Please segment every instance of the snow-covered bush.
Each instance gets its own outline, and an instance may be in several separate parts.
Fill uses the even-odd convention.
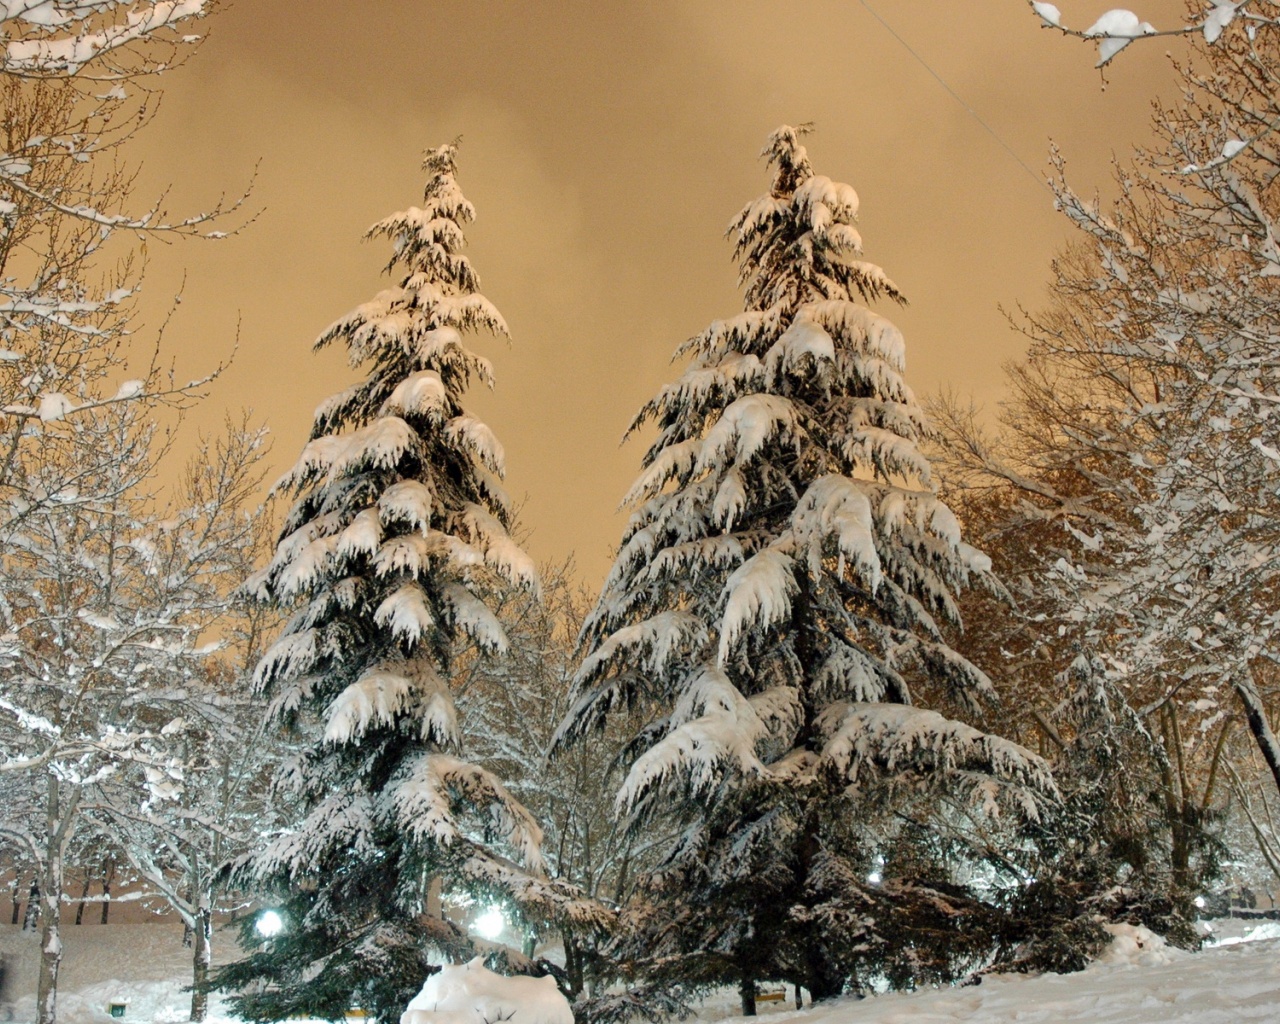
[[[990,971],[1053,971],[1062,973],[1082,969],[1108,945],[1110,925],[1150,928],[1180,947],[1197,948],[1200,940],[1193,923],[1192,886],[1200,887],[1215,871],[1218,846],[1195,815],[1183,820],[1170,813],[1167,784],[1177,768],[1097,660],[1082,654],[1055,682],[1067,694],[1054,718],[1061,747],[1056,753],[1054,770],[1063,802],[1034,827],[1022,856],[1026,878],[1010,903],[999,952]]]

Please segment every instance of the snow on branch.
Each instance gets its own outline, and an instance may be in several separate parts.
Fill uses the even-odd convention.
[[[571,924],[577,930],[589,933],[607,933],[616,925],[615,918],[600,901],[583,896],[580,889],[560,879],[531,874],[503,859],[485,851],[478,851],[462,863],[463,878],[485,890],[504,892],[524,916],[531,920],[552,921]]]
[[[377,608],[373,617],[374,623],[388,630],[391,636],[401,639],[410,645],[415,645],[435,627],[437,621],[427,594],[419,584],[408,581],[390,594]]]
[[[705,793],[717,784],[726,770],[758,775],[767,772],[756,753],[756,744],[768,733],[756,709],[719,668],[705,665],[683,692],[672,717],[673,728],[636,760],[617,794],[616,806],[620,814],[634,811],[651,798],[679,785],[695,794]]]
[[[297,878],[318,868],[331,848],[342,848],[351,858],[374,855],[370,836],[374,822],[374,806],[372,798],[366,794],[337,791],[318,803],[296,827],[278,837],[253,856],[246,856],[233,867],[232,872],[245,880],[266,879],[278,871],[290,878]]]
[[[783,621],[791,613],[791,600],[798,590],[793,559],[776,547],[769,547],[755,554],[730,575],[724,586],[725,605],[720,625],[719,665],[723,667],[728,661],[736,643],[741,636]]]
[[[541,848],[542,831],[529,813],[490,771],[447,755],[437,753],[424,755],[408,765],[403,777],[393,781],[388,791],[398,827],[419,842],[429,841],[447,848],[467,841],[468,833],[457,820],[458,813],[465,810],[481,812],[502,840],[518,853],[527,869],[541,875],[544,870]]]
[[[1098,67],[1103,66],[1132,41],[1143,36],[1155,34],[1154,26],[1147,22],[1140,20],[1133,12],[1123,9],[1115,9],[1105,13],[1091,26],[1082,33],[1085,38],[1100,38]]]
[[[509,641],[501,622],[485,602],[475,595],[463,583],[445,583],[440,592],[452,625],[471,638],[481,649],[493,654],[502,655],[508,651]]]
[[[101,62],[116,52],[148,41],[162,41],[171,45],[190,45],[200,38],[194,35],[180,35],[176,30],[181,24],[203,17],[213,4],[208,0],[4,0],[0,5],[0,24],[4,32],[3,63],[0,68],[4,73],[36,77],[73,76],[94,62]],[[163,63],[149,69],[163,70]]]
[[[1273,27],[1279,22],[1276,16],[1258,12],[1268,6],[1267,0],[1213,0],[1197,21],[1174,29],[1159,30],[1129,9],[1117,8],[1104,12],[1085,30],[1070,29],[1063,23],[1061,11],[1056,5],[1038,0],[1027,0],[1043,27],[1057,30],[1066,36],[1097,42],[1099,58],[1096,67],[1103,67],[1133,41],[1149,37],[1201,35],[1207,44],[1213,45],[1218,42],[1227,28],[1238,19],[1246,21],[1251,34],[1263,25]]]
[[[825,737],[821,756],[852,784],[883,774],[891,778],[918,771],[934,785],[943,786],[951,775],[974,773],[980,779],[998,780],[1015,786],[1008,794],[1014,797],[1016,807],[1034,821],[1040,814],[1034,794],[1050,797],[1057,792],[1047,763],[1017,744],[927,710],[896,704],[833,704],[825,709],[817,722]],[[1004,790],[979,786],[986,813],[1000,814],[993,795]]]
[[[420,739],[452,747],[459,742],[456,711],[448,685],[428,661],[416,659],[381,664],[366,672],[344,690],[329,706],[325,731],[325,741],[337,744],[358,743],[370,727],[389,726],[407,712],[420,720]]]
[[[834,551],[838,553],[841,576],[846,558],[852,562],[872,593],[879,587],[882,571],[881,561],[875,546],[873,511],[863,484],[841,475],[829,474],[814,481],[805,492],[792,515],[792,532],[801,551],[806,553],[811,572],[818,576],[822,571],[822,560]]]
[[[511,536],[501,522],[489,511],[474,502],[464,505],[460,518],[462,526],[475,548],[483,553],[483,562],[513,585],[537,591],[539,587],[538,572],[533,560]]]
[[[751,459],[769,442],[775,439],[797,442],[803,431],[799,414],[792,402],[783,396],[766,394],[754,394],[740,398],[725,408],[720,417],[706,434],[694,467],[696,473],[721,463],[731,454],[735,462],[742,463]]]
[[[700,650],[708,639],[708,630],[702,619],[692,613],[676,610],[668,610],[614,632],[580,664],[574,683],[580,687],[591,684],[617,665],[636,664],[655,677],[665,674],[679,655],[690,650]]]

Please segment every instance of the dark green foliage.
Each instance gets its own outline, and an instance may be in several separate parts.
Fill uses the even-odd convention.
[[[937,824],[920,824],[870,798],[861,804],[839,799],[808,811],[779,787],[761,783],[740,793],[739,813],[693,828],[660,869],[649,873],[624,912],[617,936],[607,952],[622,973],[669,995],[744,983],[783,982],[806,989],[814,1001],[866,990],[885,982],[898,989],[963,980],[986,966],[1008,922],[997,897],[955,880],[957,863],[977,867],[983,855],[944,838]]]
[[[659,984],[630,984],[624,992],[580,1000],[573,1007],[577,1024],[631,1024],[638,1021],[647,1024],[662,1024],[674,1020],[684,1021],[693,1015],[687,997],[688,993],[681,989],[671,989]]]
[[[1063,798],[1059,811],[1031,832],[1036,849],[1029,881],[1012,902],[993,970],[1068,972],[1081,969],[1104,949],[1109,939],[1104,923],[1143,925],[1184,949],[1198,947],[1193,898],[1217,872],[1218,844],[1199,820],[1191,820],[1166,798],[1174,776],[1165,750],[1113,686],[1100,662],[1081,654],[1062,678],[1073,690],[1061,720],[1068,739],[1054,772]]]
[[[452,946],[458,959],[470,953],[468,937],[435,917],[415,921],[369,920],[368,914],[351,914],[341,917],[325,916],[322,923],[306,927],[300,923],[315,918],[315,893],[298,891],[277,906],[286,926],[280,935],[266,941],[254,931],[255,917],[239,923],[241,947],[255,950],[248,957],[217,971],[217,987],[242,991],[228,1001],[236,1015],[251,1021],[278,1021],[297,1015],[341,1022],[353,1006],[364,1008],[372,1019],[393,1023],[435,969],[427,962],[429,949]],[[342,931],[350,923],[353,931]]]

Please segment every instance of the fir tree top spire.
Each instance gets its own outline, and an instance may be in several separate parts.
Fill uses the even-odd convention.
[[[878,266],[861,261],[862,239],[855,226],[860,198],[851,186],[814,173],[800,137],[812,129],[808,124],[797,127],[783,125],[770,135],[762,154],[776,170],[770,192],[749,203],[730,224],[730,233],[737,236],[733,257],[739,266],[739,282],[745,287],[747,309],[764,310],[779,306],[791,313],[799,304],[816,299],[851,300],[857,296],[870,301],[883,294],[905,305],[905,297]]]
[[[760,155],[766,158],[769,164],[777,168],[771,194],[776,198],[784,198],[791,195],[799,183],[813,174],[806,149],[800,142],[801,137],[813,131],[813,123],[807,122],[797,126],[783,125],[771,132]]]
[[[431,275],[424,280],[431,280],[448,291],[467,293],[479,291],[480,283],[468,259],[459,253],[465,244],[463,226],[475,220],[475,209],[457,184],[457,149],[460,138],[428,151],[424,156],[422,167],[428,173],[422,207],[413,207],[384,219],[371,227],[366,234],[366,239],[387,236],[393,241],[393,252],[385,271],[392,272],[399,263],[414,271]],[[499,317],[495,323],[484,325],[499,333],[506,335],[506,328]]]

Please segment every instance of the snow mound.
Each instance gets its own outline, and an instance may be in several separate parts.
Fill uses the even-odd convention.
[[[1280,922],[1265,922],[1250,929],[1246,932],[1243,941],[1248,942],[1271,940],[1280,938]]]
[[[575,1024],[571,1006],[557,987],[553,978],[509,977],[498,974],[483,967],[483,958],[478,957],[465,964],[445,966],[428,978],[419,994],[411,1000],[400,1019],[400,1024],[485,1024],[496,1021],[511,1021],[515,1024]]]
[[[1280,939],[1280,921],[1268,921],[1251,926],[1245,925],[1242,929],[1240,921],[1229,919],[1223,922],[1215,922],[1208,930],[1207,941],[1210,946],[1224,946],[1261,941]]]
[[[1121,965],[1148,967],[1169,964],[1180,955],[1181,951],[1169,946],[1163,938],[1145,927],[1120,923],[1103,926],[1113,937],[1110,945],[1098,959],[1099,963],[1117,966]]]

